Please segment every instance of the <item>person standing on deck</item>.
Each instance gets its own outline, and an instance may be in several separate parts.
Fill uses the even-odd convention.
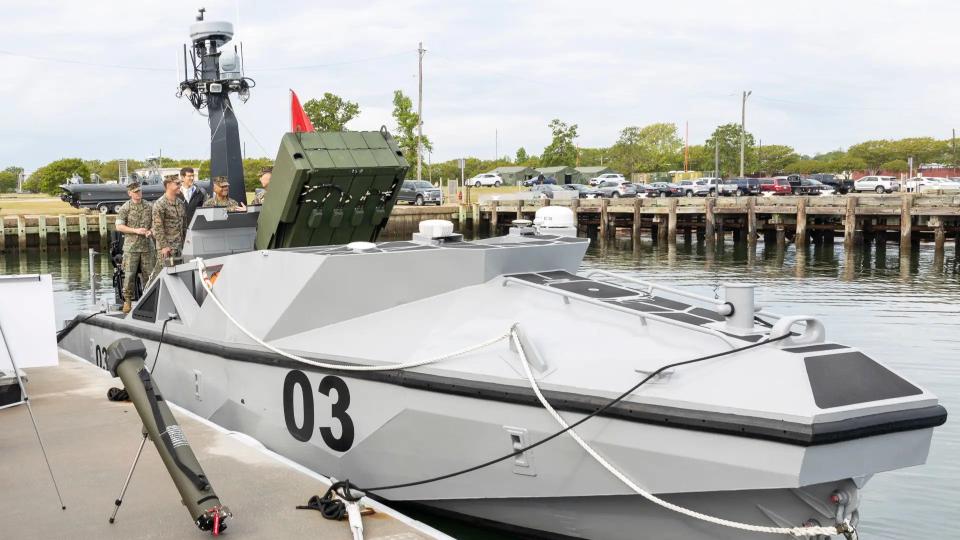
[[[270,181],[272,177],[272,171],[273,167],[266,167],[261,170],[260,182],[263,188],[263,189],[256,194],[250,205],[263,205],[264,203]]]
[[[204,190],[194,183],[195,179],[195,173],[193,168],[189,167],[183,167],[180,172],[180,180],[181,184],[178,196],[184,203],[185,207],[184,226],[184,230],[188,227],[197,208],[201,208],[208,198],[208,194]]]
[[[203,206],[204,208],[217,207],[226,207],[228,211],[246,211],[246,207],[229,197],[229,180],[223,176],[218,176],[213,179],[212,184],[214,192],[214,196],[206,200]]]
[[[179,197],[180,187],[177,177],[172,177],[164,180],[165,193],[153,204],[152,223],[152,234],[155,239],[158,257],[149,281],[153,280],[160,272],[163,266],[172,266],[174,259],[180,257],[184,238],[186,206],[183,200]]]
[[[136,182],[131,182],[126,186],[130,200],[124,203],[119,209],[116,224],[117,231],[124,234],[122,268],[124,274],[123,287],[123,313],[129,313],[136,285],[136,279],[140,276],[145,286],[148,281],[148,277],[155,267],[155,258],[154,249],[151,241],[152,233],[152,203],[143,200],[140,184]]]

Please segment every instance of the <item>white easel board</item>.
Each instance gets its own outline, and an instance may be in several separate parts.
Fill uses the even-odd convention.
[[[18,368],[22,369],[26,368],[58,365],[58,360],[52,279],[49,274],[33,275],[0,276],[0,327],[7,341],[4,345],[0,337],[0,371],[13,373],[12,364],[7,352],[8,348],[15,357]]]

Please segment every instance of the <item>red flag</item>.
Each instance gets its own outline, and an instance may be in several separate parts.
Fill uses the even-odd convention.
[[[291,132],[310,132],[314,131],[314,127],[312,123],[301,105],[296,93],[291,88]]]

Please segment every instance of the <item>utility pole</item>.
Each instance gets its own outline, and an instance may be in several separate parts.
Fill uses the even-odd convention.
[[[745,173],[745,106],[747,98],[752,94],[752,91],[744,91],[742,96],[742,108],[741,131],[740,160],[740,177],[744,177]]]
[[[418,42],[418,108],[417,113],[418,117],[417,136],[417,179],[422,181],[422,126],[423,122],[422,115],[423,85],[423,58],[425,51],[422,46],[422,42]]]
[[[762,139],[758,139],[758,170],[757,172],[763,173],[762,156]]]
[[[720,178],[719,169],[719,137],[715,135],[715,161],[714,178]]]
[[[690,122],[686,121],[685,126],[685,133],[684,156],[684,172],[688,172],[689,170],[689,123]]]

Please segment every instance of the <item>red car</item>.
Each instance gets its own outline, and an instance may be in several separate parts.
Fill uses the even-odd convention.
[[[774,195],[792,195],[792,188],[787,178],[761,178],[760,183],[761,193],[771,193]]]

